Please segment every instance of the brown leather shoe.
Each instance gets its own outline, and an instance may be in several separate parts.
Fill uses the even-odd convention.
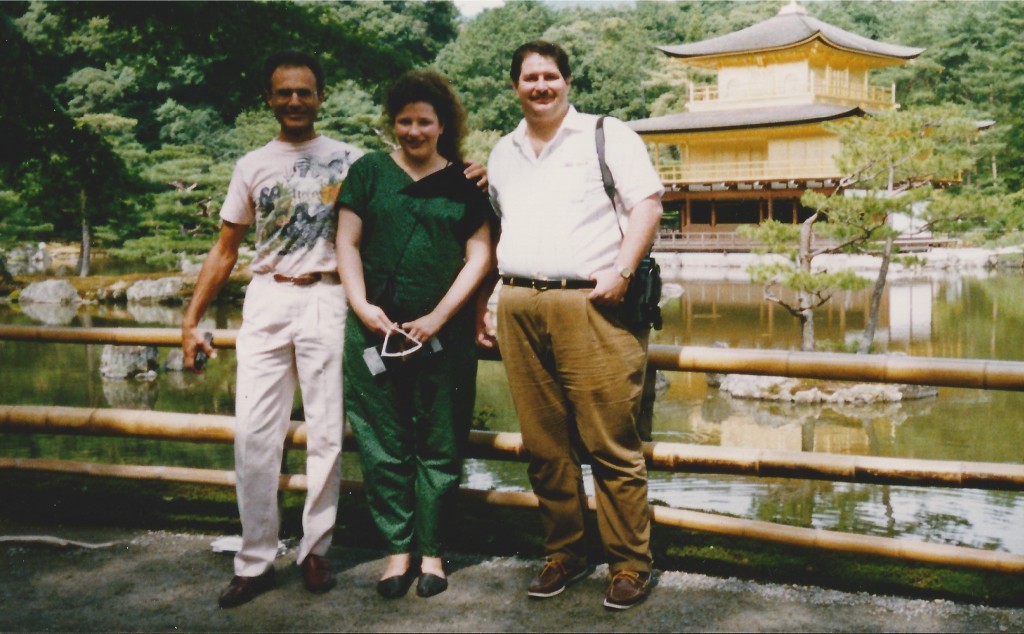
[[[221,608],[229,608],[236,607],[250,601],[263,592],[273,589],[275,570],[271,568],[264,573],[256,577],[235,576],[219,597],[219,604]]]
[[[618,570],[613,576],[604,601],[604,607],[612,609],[625,610],[638,604],[645,600],[649,593],[649,582],[651,577],[650,573],[627,570]]]
[[[325,557],[313,554],[309,554],[302,562],[300,567],[302,571],[304,584],[307,590],[314,593],[323,593],[328,591],[335,586],[335,579],[332,573],[329,563]]]
[[[567,585],[584,578],[593,572],[593,567],[585,564],[573,565],[557,560],[549,560],[538,576],[531,581],[528,588],[528,596],[532,598],[549,598],[562,592]]]

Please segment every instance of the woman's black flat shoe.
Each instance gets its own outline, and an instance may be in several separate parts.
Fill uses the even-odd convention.
[[[448,587],[448,583],[447,579],[430,573],[423,573],[419,578],[417,585],[416,594],[420,597],[427,598],[444,592]]]
[[[379,595],[386,599],[393,599],[400,598],[406,595],[416,576],[415,570],[411,567],[405,573],[389,577],[378,581],[376,588]]]

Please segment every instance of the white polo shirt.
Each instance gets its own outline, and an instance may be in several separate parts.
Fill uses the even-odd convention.
[[[583,114],[570,107],[561,127],[539,156],[535,154],[527,137],[525,120],[511,133],[502,138],[490,153],[488,175],[492,203],[501,220],[501,236],[496,250],[500,274],[538,279],[590,279],[595,272],[613,265],[621,244],[622,234],[616,224],[617,219],[623,233],[628,230],[629,211],[642,200],[654,194],[661,195],[664,189],[640,137],[618,119],[605,118],[605,157],[622,203],[617,217],[604,189],[596,149],[595,135],[596,115]]]

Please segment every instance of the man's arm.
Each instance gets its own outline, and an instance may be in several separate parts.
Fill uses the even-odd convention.
[[[618,254],[612,267],[596,271],[592,277],[597,285],[588,298],[596,304],[615,306],[622,301],[629,283],[619,272],[620,267],[625,266],[634,271],[642,258],[647,252],[654,240],[663,210],[659,194],[653,194],[635,205],[630,212],[628,229],[624,237]]]
[[[227,280],[238,258],[239,249],[248,229],[248,225],[242,225],[223,220],[218,240],[207,256],[200,271],[192,298],[186,310],[182,323],[182,334],[183,364],[186,369],[195,371],[195,355],[198,349],[202,349],[211,359],[217,355],[214,350],[204,339],[197,326],[209,305],[219,292]]]
[[[476,341],[478,346],[488,349],[497,349],[497,342],[494,321],[494,316],[489,309],[488,302],[497,284],[499,277],[492,245],[492,264],[476,293],[474,300],[475,308],[475,321]]]
[[[495,317],[489,310],[489,301],[500,278],[497,263],[497,247],[500,237],[501,229],[499,220],[492,227],[490,250],[490,266],[477,292],[474,300],[475,308],[475,321],[476,341],[478,346],[485,349],[497,349],[496,326]],[[496,189],[493,184],[489,184],[488,191],[491,207],[497,218],[500,218],[500,206]]]
[[[487,193],[489,183],[486,168],[481,164],[473,162],[467,162],[465,165],[464,175],[468,180],[475,181],[477,186],[482,192]]]

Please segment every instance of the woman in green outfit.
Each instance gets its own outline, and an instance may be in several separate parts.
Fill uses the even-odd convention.
[[[403,597],[418,575],[417,595],[430,597],[448,588],[441,558],[440,529],[443,503],[456,491],[461,477],[462,451],[469,432],[475,393],[476,363],[476,308],[471,299],[492,266],[491,231],[492,212],[487,197],[464,176],[460,145],[465,133],[465,112],[445,78],[431,71],[413,71],[402,76],[389,91],[386,107],[399,150],[366,154],[351,167],[337,202],[340,209],[337,249],[339,268],[351,311],[345,327],[344,372],[346,414],[359,443],[366,496],[374,521],[390,548],[389,559],[377,589],[384,598]],[[413,542],[422,558],[418,571],[412,564]]]

